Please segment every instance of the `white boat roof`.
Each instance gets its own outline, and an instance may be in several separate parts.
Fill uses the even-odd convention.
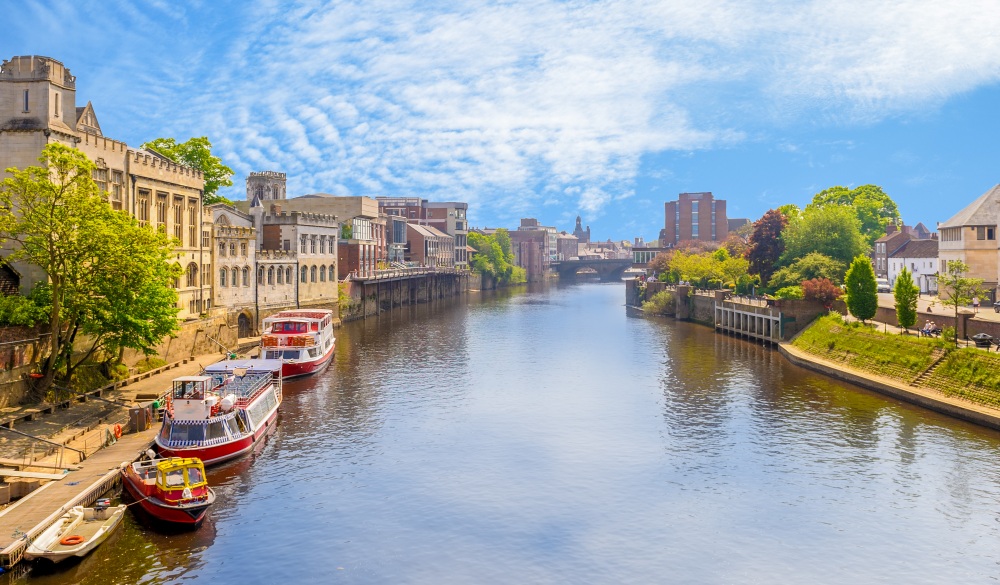
[[[173,381],[178,382],[185,382],[192,381],[190,382],[205,381],[210,381],[212,377],[208,376],[182,376],[173,379]]]
[[[248,372],[270,372],[279,371],[282,366],[282,360],[270,359],[236,359],[232,360],[223,360],[205,367],[205,371],[209,373],[230,373],[237,369],[244,369]]]

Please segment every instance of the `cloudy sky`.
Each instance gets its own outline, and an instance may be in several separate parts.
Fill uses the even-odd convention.
[[[832,185],[880,184],[897,202],[907,223],[943,221],[1000,181],[997,143],[1000,139],[1000,4],[995,0],[752,1],[698,0],[427,2],[400,0],[328,1],[37,0],[9,5],[0,41],[0,58],[37,53],[63,61],[77,77],[78,106],[92,101],[105,134],[135,145],[159,136],[208,136],[224,161],[236,171],[229,198],[244,199],[246,173],[265,169],[287,172],[290,196],[315,192],[468,201],[472,226],[514,226],[525,216],[571,231],[577,214],[592,227],[594,239],[654,238],[663,224],[663,202],[685,191],[711,191],[728,202],[729,216],[755,218],[783,203],[806,204],[814,193]]]

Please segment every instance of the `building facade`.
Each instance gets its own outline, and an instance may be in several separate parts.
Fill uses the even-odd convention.
[[[112,208],[127,212],[144,225],[163,230],[178,240],[177,261],[185,273],[175,284],[178,293],[179,319],[195,318],[212,308],[212,213],[202,207],[204,181],[201,172],[172,162],[158,154],[129,146],[122,142],[104,136],[92,104],[76,107],[76,77],[60,62],[44,56],[17,56],[0,64],[0,175],[9,167],[23,168],[39,164],[38,158],[46,144],[60,143],[80,149],[95,165],[94,179],[100,189],[105,192]],[[39,268],[19,263],[13,267],[20,278],[19,289],[25,293],[36,283],[49,278]]]
[[[725,200],[715,199],[711,192],[679,194],[678,201],[665,202],[665,223],[660,235],[661,244],[665,246],[674,246],[679,242],[688,240],[723,241],[728,237],[728,224]]]
[[[937,293],[938,251],[938,241],[934,239],[911,239],[893,253],[888,259],[887,279],[894,286],[897,278],[904,267],[911,272],[914,283],[922,293]]]
[[[223,203],[218,203],[208,207],[213,216],[213,262],[216,271],[213,289],[213,304],[215,308],[243,314],[248,317],[252,322],[256,322],[256,289],[257,245],[256,231],[251,217]],[[247,337],[253,333],[246,330],[246,321],[240,320],[241,326],[240,337]]]
[[[984,287],[995,290],[997,286],[1000,272],[997,235],[998,219],[1000,215],[1000,185],[996,185],[948,220],[938,225],[939,243],[938,272],[946,272],[948,261],[959,260],[970,266],[965,276],[982,279]]]

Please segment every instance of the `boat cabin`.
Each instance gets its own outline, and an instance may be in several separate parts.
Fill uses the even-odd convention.
[[[212,376],[186,376],[174,379],[171,398],[173,417],[179,420],[200,420],[210,418],[213,408],[219,402],[219,396],[211,391],[214,385]]]
[[[159,461],[156,466],[156,483],[161,490],[191,489],[207,485],[206,476],[203,464],[199,458],[172,458]]]

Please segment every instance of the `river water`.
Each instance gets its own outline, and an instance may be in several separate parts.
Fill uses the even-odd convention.
[[[328,583],[530,584],[561,583],[991,583],[1000,580],[1000,434],[949,419],[792,366],[775,351],[695,325],[642,317],[623,307],[623,286],[594,283],[543,287],[401,310],[339,329],[336,359],[326,374],[287,384],[278,429],[256,455],[209,472],[219,498],[201,530],[172,536],[154,533],[131,520],[82,564],[54,572],[34,570],[17,583]]]

